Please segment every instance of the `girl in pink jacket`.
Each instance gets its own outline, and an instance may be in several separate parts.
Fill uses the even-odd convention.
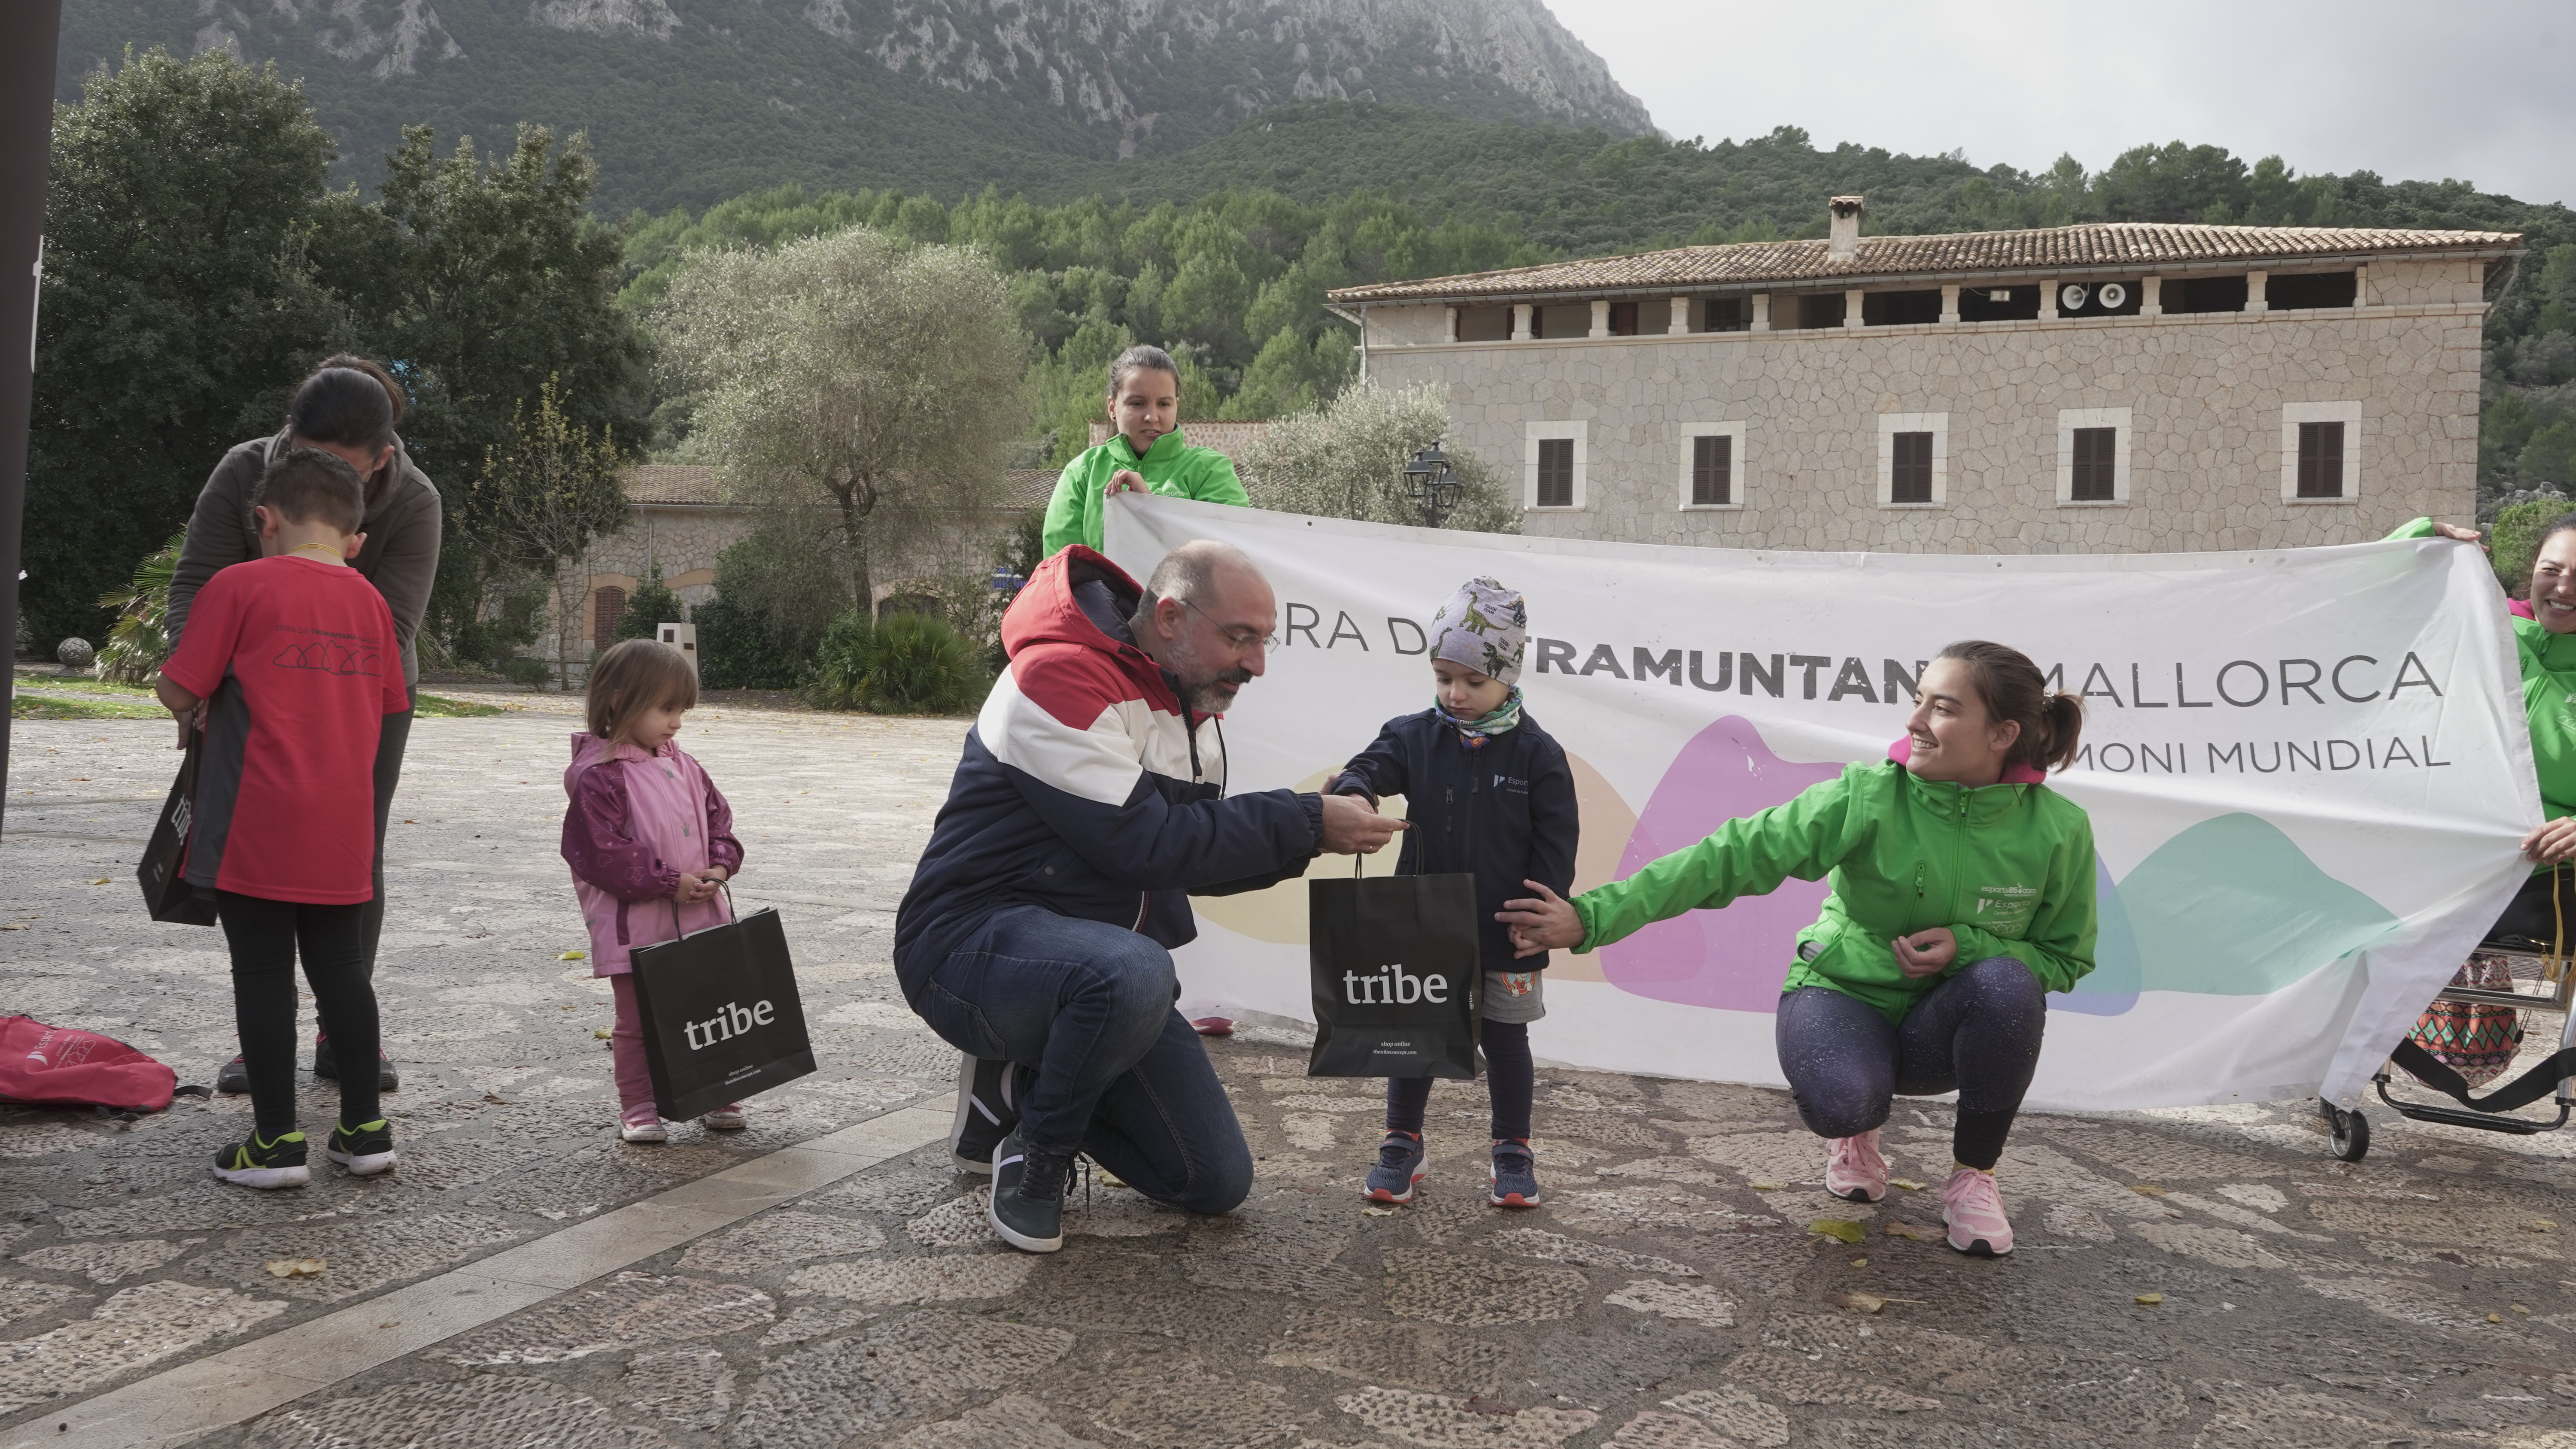
[[[651,1085],[632,977],[631,951],[730,920],[718,883],[739,872],[744,849],[731,833],[731,809],[696,761],[671,743],[697,699],[697,680],[682,654],[654,640],[628,640],[615,644],[596,659],[586,685],[588,730],[572,737],[573,759],[563,779],[570,803],[563,825],[561,853],[570,865],[592,943],[593,974],[611,979],[616,1009],[612,1043],[624,1141],[655,1144],[668,1140]],[[741,1105],[732,1103],[699,1119],[710,1130],[739,1130],[746,1124]]]

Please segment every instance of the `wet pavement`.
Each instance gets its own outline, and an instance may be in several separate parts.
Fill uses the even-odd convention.
[[[1264,1028],[1211,1047],[1260,1159],[1253,1199],[1228,1219],[1190,1219],[1097,1179],[1076,1199],[1066,1251],[1041,1259],[1001,1248],[981,1224],[978,1180],[950,1172],[936,1138],[956,1060],[902,1008],[887,963],[892,912],[952,766],[962,722],[701,710],[684,739],[732,799],[749,855],[740,903],[777,906],[788,923],[823,1071],[755,1101],[746,1133],[679,1128],[665,1148],[619,1144],[605,1042],[608,993],[562,953],[585,945],[555,846],[569,713],[525,696],[507,717],[419,722],[389,847],[393,901],[377,983],[404,1088],[386,1099],[404,1160],[391,1179],[351,1180],[323,1166],[305,1191],[261,1195],[214,1183],[205,1162],[247,1125],[247,1099],[181,1104],[129,1126],[57,1112],[0,1114],[0,1444],[138,1442],[80,1417],[84,1406],[195,1394],[188,1368],[392,1320],[444,1285],[509,1281],[521,1296],[350,1367],[314,1348],[313,1389],[215,1425],[203,1445],[1071,1446],[1617,1446],[2485,1444],[2576,1449],[2576,1136],[2505,1137],[2399,1123],[2382,1109],[2365,1163],[2335,1163],[2310,1103],[2024,1119],[2000,1173],[2022,1248],[2006,1261],[1962,1259],[1940,1243],[1934,1195],[1901,1187],[1874,1209],[1824,1197],[1821,1151],[1777,1092],[1542,1068],[1536,1122],[1545,1207],[1514,1213],[1485,1206],[1482,1091],[1444,1083],[1431,1099],[1431,1173],[1411,1208],[1369,1209],[1356,1192],[1378,1134],[1375,1083],[1307,1079],[1296,1032]],[[232,1049],[227,965],[216,932],[144,920],[131,865],[172,767],[164,726],[116,721],[19,722],[0,888],[0,1010],[108,1032],[205,1081]],[[1897,1174],[1929,1187],[1947,1170],[1946,1107],[1904,1102],[1886,1134]],[[307,1122],[327,1122],[334,1101],[305,1074]]]

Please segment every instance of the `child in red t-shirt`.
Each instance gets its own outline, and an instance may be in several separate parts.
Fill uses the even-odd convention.
[[[156,683],[159,700],[206,736],[184,879],[213,893],[232,957],[236,1013],[256,1119],[249,1139],[218,1154],[213,1171],[225,1181],[265,1190],[308,1183],[306,1138],[296,1127],[294,1081],[295,963],[300,946],[307,981],[345,1061],[372,1062],[378,1051],[378,1011],[366,970],[365,907],[374,895],[373,767],[383,716],[409,708],[393,622],[383,596],[347,563],[362,545],[363,481],[345,462],[319,449],[298,448],[270,464],[253,499],[264,557],[218,571],[196,597],[188,627]],[[377,1073],[349,1070],[340,1076],[341,1111],[324,1154],[360,1177],[397,1165],[388,1123],[379,1117]]]

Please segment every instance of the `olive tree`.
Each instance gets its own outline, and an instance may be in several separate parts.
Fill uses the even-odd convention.
[[[1402,471],[1414,453],[1451,435],[1452,427],[1444,390],[1429,382],[1398,390],[1363,384],[1346,390],[1322,407],[1273,422],[1245,459],[1248,492],[1256,506],[1279,511],[1409,525],[1422,522]],[[1447,448],[1461,492],[1441,526],[1474,531],[1519,532],[1519,512],[1492,466],[1458,448]]]
[[[1008,449],[1027,422],[1021,383],[1030,345],[1018,326],[1004,279],[980,249],[940,244],[914,244],[862,226],[789,244],[774,251],[730,250],[703,253],[675,278],[653,324],[699,445],[715,458],[728,490],[755,510],[758,568],[727,584],[755,592],[774,618],[828,618],[850,603],[872,604],[872,555],[955,526],[992,505],[1004,478]],[[814,599],[813,582],[823,568],[848,591],[838,599]]]

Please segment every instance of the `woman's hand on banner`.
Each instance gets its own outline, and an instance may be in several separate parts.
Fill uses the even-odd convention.
[[[1581,945],[1585,931],[1574,907],[1541,881],[1524,880],[1525,886],[1539,893],[1538,898],[1516,898],[1505,901],[1505,910],[1496,913],[1496,919],[1507,925],[1516,957],[1535,955],[1551,949],[1570,949]]]
[[[1381,815],[1365,799],[1348,795],[1325,795],[1321,797],[1323,851],[1336,854],[1374,854],[1400,831],[1409,828],[1409,822]]]
[[[1940,974],[1956,960],[1958,949],[1956,936],[1948,927],[1936,927],[1893,939],[1892,946],[1901,971],[1909,978],[1922,978]]]
[[[2576,856],[2576,815],[2547,822],[2530,833],[2522,843],[2524,857],[2535,864],[2552,865]]]
[[[2431,525],[2438,536],[2451,540],[2478,544],[2483,535],[2479,530],[2462,528],[2451,524],[2436,522]]]
[[[1123,469],[1115,472],[1104,486],[1104,497],[1114,496],[1122,492],[1147,493],[1151,490],[1138,471],[1131,469]]]

